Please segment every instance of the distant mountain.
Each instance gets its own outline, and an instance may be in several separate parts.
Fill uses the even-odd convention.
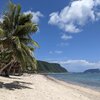
[[[89,69],[85,71],[83,72],[85,73],[100,73],[100,69]]]
[[[59,64],[57,63],[50,63],[43,61],[37,61],[37,71],[40,73],[49,73],[49,72],[54,73],[58,73],[69,72]]]

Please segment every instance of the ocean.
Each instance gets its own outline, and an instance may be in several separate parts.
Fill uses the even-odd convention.
[[[64,81],[64,82],[68,82],[69,83],[78,85],[89,88],[99,91],[100,91],[100,73],[65,73],[57,74],[59,73],[55,74],[56,73],[52,74],[49,74],[49,76],[56,78],[56,79]]]

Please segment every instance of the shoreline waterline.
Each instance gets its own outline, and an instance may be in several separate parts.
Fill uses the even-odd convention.
[[[1,87],[0,90],[0,100],[5,100],[7,97],[7,100],[99,100],[100,98],[100,92],[95,91],[90,89],[75,85],[73,85],[51,77],[52,76],[47,75],[33,74],[34,75],[24,74],[26,75],[18,76],[11,76],[11,78],[8,78],[0,77],[1,82],[0,87]]]
[[[62,74],[56,73],[58,74],[55,73],[51,74],[53,73],[49,74],[51,73],[47,74],[52,77],[65,82],[70,84],[77,85],[88,88],[92,89],[96,91],[99,91],[100,93],[100,76],[99,78],[100,74],[100,73],[93,73],[95,74],[91,73],[86,73],[88,74],[80,73],[60,73]]]

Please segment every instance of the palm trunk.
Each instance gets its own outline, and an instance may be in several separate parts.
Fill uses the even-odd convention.
[[[4,76],[7,77],[9,77],[9,73],[7,69],[4,70],[5,74]]]
[[[11,65],[12,62],[13,64],[13,60],[6,65],[0,69],[0,75],[2,75],[2,73],[4,70],[5,69]],[[6,72],[5,70],[5,74],[8,74],[7,70]]]

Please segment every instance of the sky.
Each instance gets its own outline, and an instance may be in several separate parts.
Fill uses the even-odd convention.
[[[31,13],[33,16],[32,21],[37,23],[39,26],[39,30],[31,37],[36,41],[37,41],[41,48],[37,48],[35,52],[35,56],[38,60],[42,60],[50,62],[55,62],[60,64],[68,70],[68,71],[73,72],[82,72],[87,69],[89,69],[100,68],[100,0],[12,0],[13,2],[17,4],[21,4],[22,8],[22,12],[25,14]],[[0,19],[2,22],[2,16],[4,9],[5,11],[9,0],[3,0],[1,1],[0,2]]]

